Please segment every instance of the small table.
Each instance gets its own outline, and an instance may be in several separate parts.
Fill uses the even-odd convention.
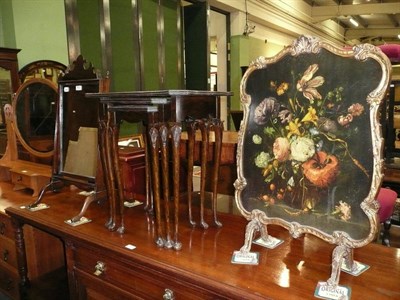
[[[188,118],[206,118],[210,116],[216,118],[220,118],[220,98],[223,96],[232,96],[232,92],[205,91],[193,90],[157,90],[155,91],[141,91],[119,92],[97,93],[87,93],[85,97],[92,98],[98,98],[102,104],[106,107],[105,114],[100,117],[100,135],[104,137],[105,148],[104,163],[106,184],[108,192],[110,204],[110,220],[107,224],[108,230],[116,230],[121,233],[124,233],[123,206],[124,199],[123,190],[123,186],[120,174],[118,159],[118,148],[119,126],[121,121],[125,120],[133,122],[143,122],[146,128],[148,124],[156,122],[164,122],[169,121],[176,122],[180,122]],[[147,142],[147,131],[143,134],[145,146],[146,182],[146,209],[152,210],[152,205],[150,189],[150,178]]]

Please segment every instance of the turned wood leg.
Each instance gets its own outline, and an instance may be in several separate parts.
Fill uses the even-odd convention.
[[[18,271],[20,279],[19,286],[21,295],[24,295],[26,289],[30,284],[29,279],[27,273],[28,272],[27,267],[27,261],[25,249],[25,244],[23,230],[23,226],[24,224],[20,222],[16,219],[12,218],[11,220],[15,233],[15,240],[17,255]]]
[[[168,140],[169,138],[168,133],[168,129],[166,125],[161,125],[159,131],[161,139],[161,159],[162,179],[163,197],[164,207],[164,211],[165,227],[166,235],[164,247],[168,248],[172,248],[173,244],[171,238],[170,218],[169,199],[170,192],[169,185],[169,176],[170,178],[169,169],[169,161]]]
[[[199,127],[201,131],[202,138],[201,149],[201,168],[200,191],[200,221],[201,225],[204,229],[208,229],[208,225],[205,221],[204,218],[205,192],[205,188],[207,168],[208,155],[209,137],[209,128],[208,123],[204,122],[205,121],[200,121]]]
[[[158,129],[152,126],[149,130],[149,134],[150,138],[152,166],[151,170],[152,174],[153,196],[155,211],[155,222],[156,244],[160,247],[164,247],[164,241],[162,237],[163,230],[162,226],[160,196],[160,187],[159,178],[160,174],[159,165],[159,140]]]
[[[150,155],[148,139],[147,135],[148,129],[148,125],[144,124],[143,134],[142,135],[144,140],[145,158],[145,186],[146,194],[145,198],[146,203],[144,209],[145,210],[150,213],[154,213],[153,192],[152,194],[151,183],[151,174],[150,167],[151,169],[150,162]]]
[[[189,221],[192,226],[196,226],[196,222],[193,220],[192,207],[193,193],[192,195],[193,189],[193,177],[194,159],[194,155],[195,133],[195,123],[193,122],[188,122],[187,125],[188,142],[187,149],[187,173],[188,171],[187,178],[187,197],[188,211],[188,215]]]
[[[124,188],[122,182],[119,161],[118,141],[119,139],[119,126],[114,120],[112,128],[111,143],[112,172],[114,176],[115,185],[117,190],[115,194],[115,219],[117,230],[121,234],[125,232],[124,223],[124,193],[123,195]],[[113,119],[115,120],[115,115]]]
[[[107,190],[107,198],[109,202],[109,214],[110,212],[109,218],[106,223],[105,225],[108,229],[109,228],[111,227],[113,222],[111,214],[111,194],[112,186],[111,181],[109,176],[110,172],[109,155],[108,157],[107,146],[107,125],[106,121],[102,120],[100,121],[99,122],[99,147],[100,155],[104,176],[106,188]]]
[[[114,177],[114,173],[112,167],[112,152],[111,154],[112,148],[111,146],[112,142],[112,130],[110,124],[112,116],[109,112],[106,126],[105,131],[105,160],[106,168],[105,172],[108,192],[109,210],[110,212],[109,219],[106,224],[107,229],[113,232],[116,228],[116,197]]]
[[[213,127],[215,135],[214,148],[213,166],[212,181],[212,197],[211,202],[213,217],[214,224],[218,227],[222,227],[222,223],[218,221],[217,214],[217,208],[218,186],[219,172],[221,157],[222,144],[223,126],[222,122],[218,119],[213,119]]]
[[[178,125],[174,125],[171,130],[173,144],[172,148],[173,154],[173,173],[174,183],[173,188],[174,210],[174,250],[180,250],[182,246],[181,242],[179,242],[179,236],[178,232],[179,222],[179,203],[180,199],[179,195],[180,179],[179,181],[180,173],[180,154],[179,154],[181,134],[182,128]]]

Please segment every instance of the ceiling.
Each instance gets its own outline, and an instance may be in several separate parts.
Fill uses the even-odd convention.
[[[389,43],[393,43],[400,44],[400,38],[397,36],[400,35],[400,0],[302,0],[313,7],[311,15],[314,23],[317,23],[329,19],[333,20],[341,25],[345,30],[345,37],[347,41],[351,41],[367,43],[378,45]],[[350,22],[351,17],[359,23],[357,27]]]

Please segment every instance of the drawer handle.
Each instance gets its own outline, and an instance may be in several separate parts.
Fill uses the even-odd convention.
[[[22,176],[18,176],[16,179],[17,182],[21,182],[22,180]]]
[[[106,270],[106,267],[104,262],[98,261],[95,267],[95,270],[94,275],[99,276]]]
[[[4,261],[8,261],[9,256],[9,252],[6,248],[3,252],[3,259]]]
[[[11,291],[13,288],[13,280],[11,279],[6,279],[6,291]]]
[[[5,234],[5,228],[6,226],[4,222],[0,222],[0,234],[3,235]]]
[[[174,300],[175,298],[174,293],[173,291],[169,289],[165,289],[165,292],[163,296],[163,300]]]

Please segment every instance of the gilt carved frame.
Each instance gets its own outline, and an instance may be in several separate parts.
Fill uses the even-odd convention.
[[[352,264],[352,249],[364,246],[375,239],[379,221],[377,216],[378,204],[375,199],[381,185],[383,164],[382,155],[383,144],[378,115],[381,102],[385,95],[390,80],[391,68],[389,59],[375,46],[368,44],[357,45],[352,48],[338,48],[314,37],[302,36],[272,58],[260,57],[251,63],[242,79],[240,89],[244,117],[238,135],[237,164],[238,177],[235,183],[235,198],[238,209],[249,222],[246,231],[244,246],[239,251],[243,254],[249,254],[255,232],[260,232],[264,243],[273,242],[267,231],[267,225],[274,224],[285,227],[294,238],[309,233],[338,246],[334,252],[332,277],[329,282],[337,285],[342,258]]]

